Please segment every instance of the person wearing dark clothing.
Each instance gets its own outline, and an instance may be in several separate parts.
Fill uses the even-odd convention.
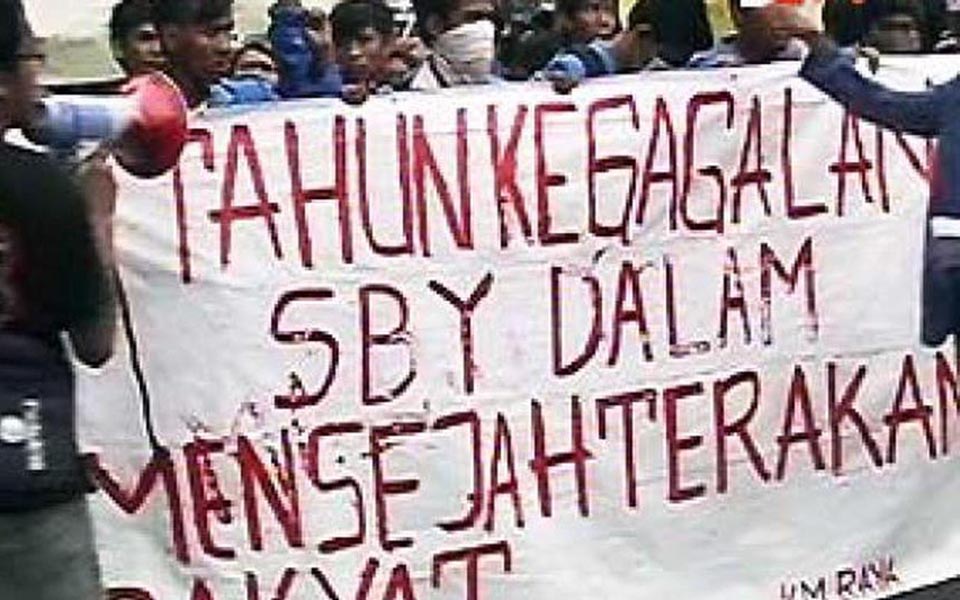
[[[85,170],[83,191],[63,168],[47,156],[0,142],[0,598],[43,600],[100,600],[102,596],[91,523],[84,495],[90,488],[75,442],[75,406],[73,373],[64,338],[79,361],[91,366],[102,366],[112,354],[116,325],[113,290],[112,211],[115,189],[109,169],[94,167]],[[0,0],[0,137],[10,129],[29,126],[37,116],[38,76],[43,60],[18,0]]]
[[[559,53],[547,63],[542,73],[543,77],[553,82],[555,90],[562,93],[568,91],[585,79],[643,70],[658,70],[670,67],[661,57],[663,50],[661,43],[662,34],[657,22],[658,10],[662,3],[658,0],[639,0],[630,11],[626,29],[622,31],[612,40],[595,40],[588,44],[575,45]]]
[[[556,27],[562,44],[567,47],[579,44],[587,44],[598,38],[609,39],[617,32],[616,7],[613,0],[557,0],[556,5]]]
[[[283,98],[338,97],[343,87],[339,72],[334,64],[324,55],[323,50],[311,35],[310,25],[312,17],[310,12],[303,8],[297,0],[280,0],[270,8],[271,25],[268,33],[272,47],[277,58],[280,76],[278,90]]]
[[[673,67],[685,66],[694,53],[708,50],[715,44],[705,5],[703,0],[666,0],[658,3],[655,19],[658,33],[660,46],[659,57]]]
[[[409,83],[412,90],[435,90],[466,85],[489,84],[499,80],[495,73],[495,63],[498,46],[497,38],[500,19],[500,4],[494,0],[413,0],[413,7],[416,14],[417,30],[429,52]]]
[[[940,345],[951,334],[960,334],[960,77],[922,91],[908,92],[893,90],[860,74],[849,60],[828,37],[820,33],[798,13],[793,11],[769,11],[767,18],[769,28],[793,33],[807,42],[810,52],[800,71],[804,78],[862,118],[896,131],[937,139],[938,147],[932,167],[926,244],[923,277],[922,341],[929,345]]]

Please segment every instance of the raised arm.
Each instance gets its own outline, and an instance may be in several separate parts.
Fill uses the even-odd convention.
[[[956,81],[922,91],[914,92],[896,91],[864,76],[855,69],[854,61],[839,51],[835,44],[820,30],[820,26],[798,10],[777,4],[762,9],[766,27],[758,28],[754,35],[780,37],[786,35],[801,39],[808,44],[810,52],[801,69],[801,76],[825,93],[861,117],[891,129],[927,137],[936,136],[941,130],[948,100],[960,91],[956,86]]]
[[[809,41],[811,50],[800,71],[801,76],[822,91],[861,117],[891,129],[927,137],[935,137],[942,128],[944,108],[953,95],[960,91],[953,81],[924,91],[910,92],[894,90],[866,77],[856,70],[852,60],[839,52],[833,42],[819,34]]]

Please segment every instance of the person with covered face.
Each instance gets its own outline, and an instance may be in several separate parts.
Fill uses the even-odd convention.
[[[492,0],[414,0],[413,5],[416,16],[418,32],[429,51],[424,61],[411,80],[410,88],[414,90],[431,90],[471,84],[487,84],[497,80],[494,70],[497,53],[497,24],[499,20],[498,6]]]
[[[277,0],[269,10],[271,22],[268,32],[269,39],[278,62],[279,74],[278,91],[283,98],[337,97],[343,88],[339,71],[334,61],[329,21],[322,12],[305,8],[299,0]]]

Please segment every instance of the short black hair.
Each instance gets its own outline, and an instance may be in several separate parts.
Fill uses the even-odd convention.
[[[109,24],[110,41],[115,44],[120,44],[124,43],[129,33],[144,25],[153,23],[153,0],[122,0],[113,7]]]
[[[17,0],[0,0],[0,71],[9,72],[13,70],[17,62],[18,51],[21,45],[22,31],[19,22],[22,17],[22,8]]]
[[[417,29],[421,37],[424,41],[429,43],[431,41],[428,29],[427,24],[431,16],[438,16],[443,20],[448,15],[454,12],[459,4],[459,0],[412,0],[413,7],[416,17]]]
[[[589,0],[556,0],[555,5],[557,13],[565,16],[566,17],[571,17],[582,11],[586,10]]]
[[[207,23],[232,14],[234,2],[233,0],[153,0],[153,21],[158,28],[164,25],[181,25]]]
[[[334,44],[339,45],[355,37],[363,30],[369,27],[383,36],[392,36],[395,30],[393,13],[383,0],[343,0],[334,7],[330,15],[331,31]]]

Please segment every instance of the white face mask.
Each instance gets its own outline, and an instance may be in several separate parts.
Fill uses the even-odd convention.
[[[466,75],[477,80],[491,76],[495,54],[495,43],[496,29],[494,23],[486,19],[483,19],[464,24],[442,33],[436,38],[433,49],[441,56],[448,61],[453,69],[459,74]]]

